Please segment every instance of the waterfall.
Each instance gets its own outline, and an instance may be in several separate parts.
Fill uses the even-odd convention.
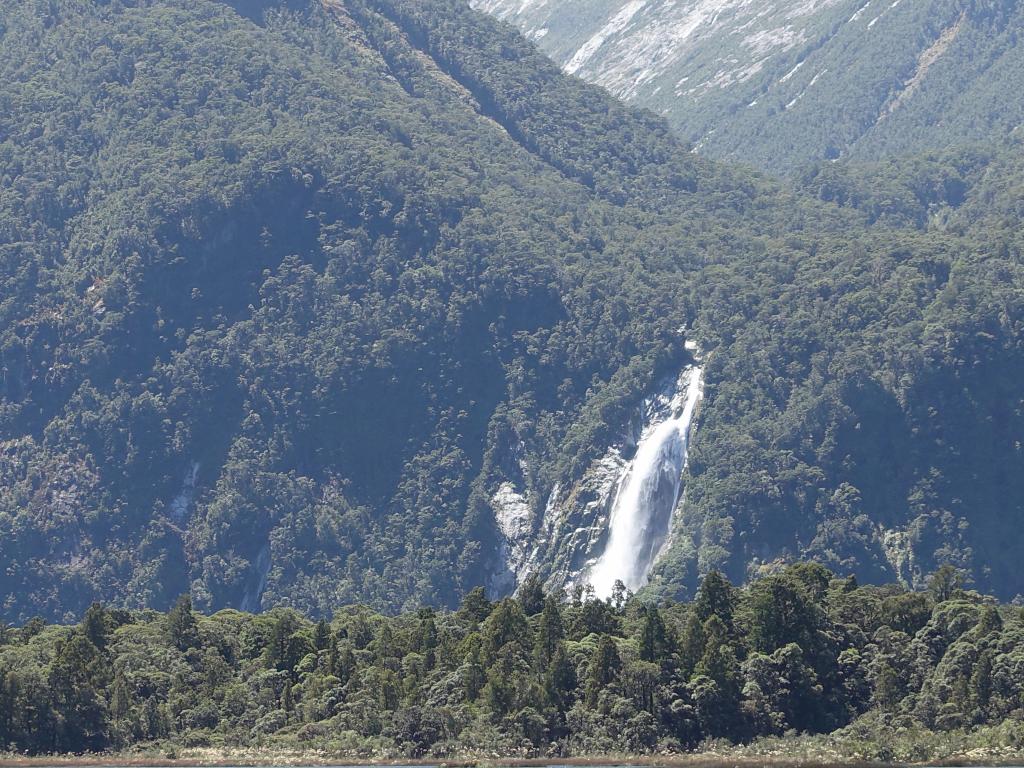
[[[664,418],[648,424],[637,445],[637,450],[620,483],[610,516],[607,544],[602,554],[590,569],[587,579],[599,597],[609,597],[617,580],[621,580],[627,588],[634,591],[645,584],[651,568],[667,538],[672,515],[680,497],[683,471],[687,460],[689,439],[696,407],[702,395],[702,366],[695,364],[683,372]]]
[[[271,558],[270,541],[261,548],[254,565],[254,571],[255,581],[243,597],[240,607],[240,611],[255,613],[261,611],[263,593],[265,592],[271,568]]]
[[[198,474],[200,467],[199,462],[192,461],[184,476],[181,490],[177,496],[171,501],[170,508],[172,518],[179,523],[185,520],[192,506],[195,497]]]

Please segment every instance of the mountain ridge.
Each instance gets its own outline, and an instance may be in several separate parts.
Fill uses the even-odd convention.
[[[1008,134],[1023,118],[1019,102],[1001,98],[1003,83],[1021,82],[1024,59],[1018,40],[1022,17],[1014,3],[976,0],[929,0],[923,4],[883,0],[834,0],[796,4],[761,1],[753,4],[724,0],[575,0],[569,3],[475,0],[475,6],[519,27],[568,71],[663,115],[683,137],[709,156],[754,164],[777,173],[791,174],[808,164],[845,156],[867,160],[951,146]]]

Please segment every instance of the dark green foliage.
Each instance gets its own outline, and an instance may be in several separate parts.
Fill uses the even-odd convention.
[[[599,638],[588,665],[586,681],[586,701],[592,707],[597,705],[601,695],[616,678],[621,665],[621,661],[614,640],[608,635],[602,634]]]
[[[114,749],[150,744],[328,748],[340,753],[443,758],[485,750],[525,756],[639,753],[695,747],[702,739],[724,737],[738,742],[795,731],[864,733],[878,717],[899,717],[903,727],[940,730],[999,723],[1024,704],[1022,612],[963,589],[942,603],[931,593],[909,593],[894,587],[860,587],[812,565],[795,565],[738,590],[718,575],[705,580],[702,603],[653,605],[634,598],[610,611],[617,629],[569,639],[562,626],[579,626],[585,607],[547,597],[540,612],[527,618],[517,599],[481,606],[479,613],[423,609],[388,618],[356,607],[337,609],[333,621],[312,621],[286,608],[258,616],[226,610],[209,617],[192,614],[184,597],[171,616],[148,611],[120,614],[108,628],[103,651],[86,634],[106,610],[94,607],[82,627],[12,628],[0,650],[0,748],[30,753]],[[905,615],[888,607],[894,599],[927,607],[925,621],[908,636]],[[190,616],[190,642],[181,647],[166,628]],[[730,596],[708,609],[710,595]]]
[[[688,318],[681,282],[652,280],[636,261],[647,217],[635,207],[691,187],[698,163],[680,152],[662,124],[567,78],[525,47],[519,63],[502,59],[495,25],[458,4],[291,4],[299,13],[268,3],[258,25],[222,4],[200,0],[93,3],[63,0],[50,4],[4,3],[0,62],[0,442],[0,588],[5,616],[78,617],[94,599],[166,609],[188,588],[201,608],[269,606],[281,597],[316,612],[352,599],[394,608],[429,600],[446,605],[491,575],[499,542],[485,490],[500,475],[509,439],[524,442],[538,496],[561,473],[579,471],[663,368],[682,354],[677,330]],[[694,268],[696,259],[655,256],[671,271]],[[707,198],[686,214],[693,228],[717,201]],[[573,117],[559,119],[565,98],[579,107]]]
[[[524,581],[517,591],[517,595],[522,606],[524,612],[529,616],[535,615],[543,610],[545,602],[545,595],[543,581],[537,573],[531,573]]]
[[[539,515],[555,483],[570,483],[617,437],[651,384],[686,361],[680,327],[703,346],[707,383],[682,512],[652,584],[654,596],[691,596],[702,575],[718,570],[740,583],[763,565],[811,556],[868,584],[897,580],[919,588],[942,563],[964,572],[968,585],[1009,598],[1024,590],[1024,578],[1006,553],[1024,547],[1024,456],[1020,156],[1013,145],[881,167],[809,171],[797,191],[693,157],[659,120],[562,74],[520,37],[453,0],[233,4],[191,0],[9,2],[0,3],[0,590],[4,618],[76,621],[97,599],[121,608],[168,608],[189,590],[202,611],[287,604],[319,618],[350,602],[396,611],[428,603],[451,608],[468,592],[460,619],[485,625],[494,607],[477,587],[500,575],[501,538],[489,499],[500,482],[516,480]],[[806,570],[794,586],[773,587],[749,613],[732,615],[717,588],[677,630],[686,672],[702,670],[700,694],[676,695],[679,729],[740,706],[728,650],[748,620],[759,650],[776,665],[789,642],[806,641],[804,664],[835,650],[822,638],[818,576]],[[334,642],[283,626],[259,694],[298,711],[303,663],[329,652],[339,672],[383,643],[361,614]],[[436,690],[483,690],[481,669],[499,661],[519,681],[534,662],[540,592],[534,583],[517,610],[497,604],[519,637],[511,643],[489,625],[464,673]],[[565,644],[625,632],[620,606],[582,599],[564,619]],[[163,733],[177,716],[209,721],[205,710],[141,713],[121,725],[130,732]],[[910,636],[922,627],[921,605],[888,604],[894,631]],[[189,652],[207,641],[189,625],[190,609],[175,613],[172,645]],[[237,641],[242,656],[261,657],[276,627],[267,623]],[[375,693],[389,700],[405,695],[388,667]],[[442,657],[425,642],[414,667],[425,675]],[[411,710],[400,732],[412,744],[423,719]],[[490,687],[496,701],[515,709],[521,692]],[[786,609],[800,626],[772,627],[769,611]],[[536,737],[534,713],[508,712]],[[646,744],[649,722],[640,716],[630,737]],[[119,711],[134,692],[119,683]],[[88,636],[106,642],[93,615]],[[342,720],[366,703],[347,702]]]
[[[108,613],[103,606],[97,603],[93,603],[86,612],[81,623],[81,627],[85,636],[95,647],[101,651],[105,650],[107,645],[112,628],[112,620]]]
[[[197,622],[194,614],[190,595],[186,594],[180,596],[172,609],[166,617],[166,633],[170,643],[180,651],[184,652],[199,645],[200,641]]]

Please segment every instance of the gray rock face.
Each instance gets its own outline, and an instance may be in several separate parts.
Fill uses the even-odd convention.
[[[510,593],[532,572],[544,574],[549,588],[560,589],[593,582],[595,566],[602,560],[614,538],[625,535],[626,546],[614,547],[613,565],[602,570],[613,580],[621,577],[631,589],[641,586],[667,540],[672,516],[679,499],[687,442],[700,390],[702,369],[696,364],[663,381],[659,389],[638,405],[634,419],[622,426],[621,437],[585,470],[578,482],[556,484],[538,514],[531,500],[510,481],[501,484],[490,499],[496,522],[503,538],[500,549],[501,564],[490,585],[495,593]],[[612,526],[613,516],[620,520],[617,529]],[[638,492],[635,481],[646,486]],[[679,439],[667,439],[670,431]]]
[[[618,582],[633,591],[643,586],[669,535],[673,514],[680,497],[692,425],[702,393],[702,369],[698,364],[684,370],[677,381],[667,408],[659,408],[658,416],[649,420],[627,472],[620,481],[608,525],[608,541],[599,559],[587,571],[586,578],[601,598],[611,596]]]
[[[1020,121],[1024,103],[1005,99],[1003,84],[1024,69],[1024,50],[1015,42],[1024,23],[1024,8],[1010,3],[985,8],[968,0],[472,0],[475,7],[516,25],[567,71],[662,115],[701,153],[751,163],[775,172],[789,173],[806,164],[848,155],[865,159],[942,147],[1012,130]]]

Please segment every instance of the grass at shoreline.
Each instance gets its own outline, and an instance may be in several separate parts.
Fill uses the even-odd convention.
[[[583,768],[602,766],[637,766],[641,768],[801,768],[877,768],[885,766],[1024,766],[1024,751],[983,749],[921,762],[866,760],[853,755],[825,754],[808,749],[806,754],[769,754],[748,746],[724,751],[636,756],[624,755],[601,755],[568,758],[550,757],[527,758],[471,757],[452,759],[424,758],[366,758],[329,754],[322,750],[236,749],[179,749],[172,758],[166,750],[102,754],[29,756],[0,752],[0,768],[35,768],[72,766],[123,768],[212,768],[278,766],[335,766],[342,768],[357,766],[440,766],[447,768],[537,768],[543,766],[576,766]]]
[[[256,746],[207,745],[186,747],[172,742],[152,743],[140,748],[118,752],[30,756],[0,751],[0,768],[23,768],[108,766],[112,768],[209,768],[277,766],[444,766],[448,768],[534,768],[544,766],[637,766],[641,768],[870,768],[892,766],[1024,766],[1024,722],[1009,719],[997,725],[947,731],[934,731],[864,722],[830,734],[763,737],[739,746],[722,740],[704,742],[696,752],[663,751],[644,756],[622,753],[564,757],[521,754],[506,756],[485,752],[411,758],[396,752],[353,748],[335,740],[303,745],[279,743]]]

